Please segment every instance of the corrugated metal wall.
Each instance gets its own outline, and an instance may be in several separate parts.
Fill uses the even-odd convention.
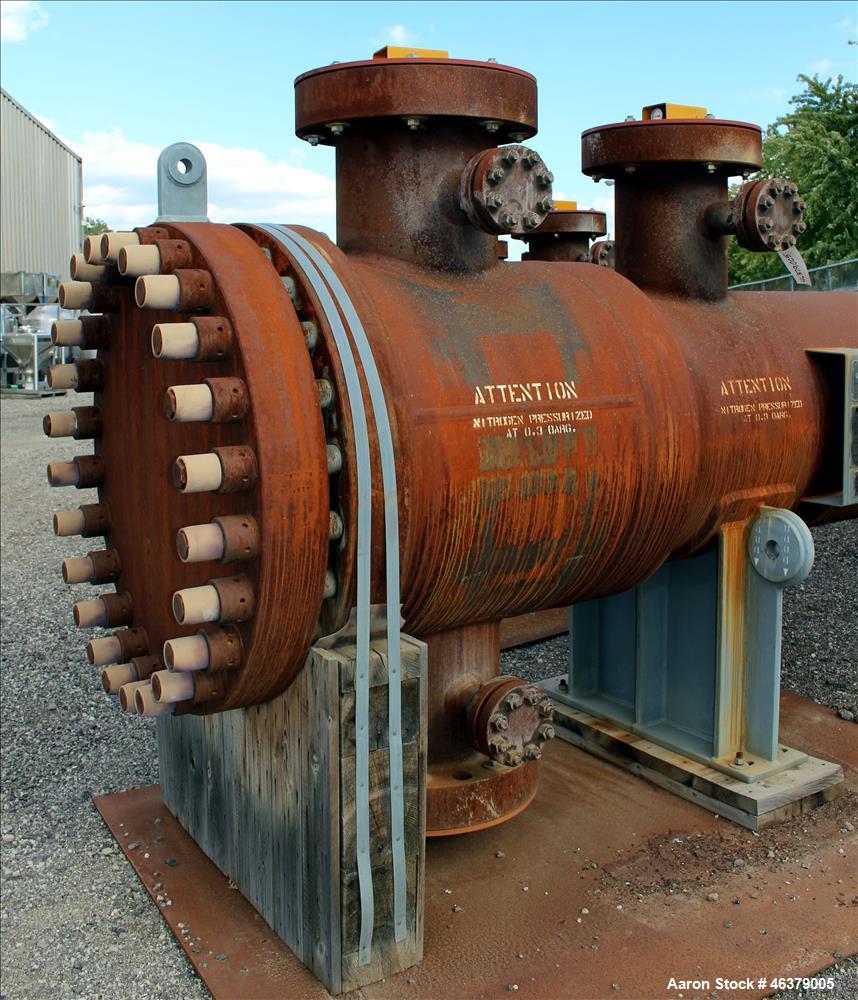
[[[4,272],[23,271],[53,273],[67,280],[70,255],[81,248],[82,218],[82,159],[0,88],[0,240],[0,269]]]

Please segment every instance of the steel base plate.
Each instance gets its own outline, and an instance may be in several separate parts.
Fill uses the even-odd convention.
[[[474,832],[501,824],[517,816],[532,802],[536,792],[538,777],[538,765],[534,761],[513,768],[498,764],[482,754],[475,752],[469,756],[448,762],[430,764],[427,779],[427,837],[435,837]]]

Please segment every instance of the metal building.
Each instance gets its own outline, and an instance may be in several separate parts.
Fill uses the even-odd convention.
[[[0,150],[0,269],[5,274],[18,272],[52,274],[64,278],[68,276],[70,254],[80,249],[82,238],[82,159],[6,92],[0,89],[2,143]]]

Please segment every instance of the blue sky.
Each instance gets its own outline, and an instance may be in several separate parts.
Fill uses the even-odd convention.
[[[858,38],[855,2],[538,2],[372,3],[92,2],[3,2],[2,87],[84,156],[86,213],[102,216],[114,227],[150,222],[155,206],[154,162],[161,147],[182,138],[198,143],[208,156],[211,216],[221,221],[264,219],[307,223],[333,233],[333,152],[311,148],[294,137],[293,80],[301,72],[330,62],[365,58],[386,42],[446,49],[455,57],[496,60],[532,71],[538,78],[540,130],[533,143],[556,175],[555,194],[611,211],[611,190],[580,175],[580,133],[587,128],[640,113],[641,106],[665,100],[706,106],[718,116],[766,124],[786,111],[799,73],[856,77],[857,48],[846,41]]]

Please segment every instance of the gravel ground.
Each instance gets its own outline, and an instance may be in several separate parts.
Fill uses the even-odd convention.
[[[55,400],[2,400],[2,668],[0,672],[0,712],[2,716],[2,920],[2,998],[71,997],[204,997],[208,995],[89,801],[92,794],[148,785],[158,780],[154,725],[122,714],[101,692],[94,669],[86,663],[81,638],[71,623],[71,601],[92,588],[64,588],[58,571],[61,558],[85,554],[93,545],[82,539],[53,539],[49,520],[58,503],[74,506],[92,499],[85,493],[48,490],[43,468],[68,450],[40,435],[41,415],[64,404]],[[792,690],[854,716],[858,715],[858,594],[855,586],[858,522],[816,529],[817,567],[802,587],[786,593],[784,617],[784,681]],[[552,676],[565,668],[566,640],[561,637],[504,654],[504,669],[526,676]],[[834,992],[781,994],[786,997],[853,998],[858,995],[858,962],[843,960],[833,971],[838,983]]]

